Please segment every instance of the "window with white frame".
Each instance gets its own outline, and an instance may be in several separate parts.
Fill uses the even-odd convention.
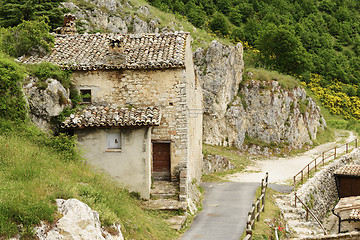
[[[112,150],[117,150],[121,149],[121,135],[120,131],[118,132],[107,132],[107,149]]]

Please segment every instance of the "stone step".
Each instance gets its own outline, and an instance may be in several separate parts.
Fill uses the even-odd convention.
[[[280,208],[282,213],[284,214],[285,213],[296,213],[298,212],[297,208],[294,208],[290,206],[285,206],[287,205],[283,206]]]
[[[142,204],[142,207],[146,209],[159,210],[182,210],[186,211],[187,207],[187,203],[185,202],[181,202],[176,200],[170,199],[158,199],[156,200],[151,200],[147,201]]]
[[[303,227],[292,227],[292,228],[296,233],[299,237],[310,236],[308,235],[313,235],[314,233],[313,231],[307,228]]]
[[[172,199],[177,200],[179,195],[178,194],[170,193],[151,193],[151,198],[152,200],[163,199]]]
[[[171,218],[166,220],[166,222],[168,222],[170,224],[171,228],[175,229],[176,230],[180,230],[183,226],[187,218],[187,216],[185,215],[178,215],[180,216],[175,216]]]
[[[294,212],[285,212],[284,214],[283,212],[283,216],[288,222],[288,220],[292,220],[299,219],[300,216],[298,216],[300,215]]]
[[[151,199],[171,199],[178,200],[179,192],[179,182],[161,181],[154,181],[150,192],[151,196]]]

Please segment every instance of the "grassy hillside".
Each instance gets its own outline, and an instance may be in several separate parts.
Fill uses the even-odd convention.
[[[74,148],[74,139],[61,135],[57,137],[49,137],[41,133],[33,126],[26,126],[27,124],[17,124],[1,119],[0,147],[0,237],[9,237],[19,232],[19,225],[22,236],[31,236],[33,227],[42,221],[53,222],[59,217],[56,212],[55,198],[76,198],[86,203],[94,210],[98,211],[103,225],[109,226],[113,223],[120,222],[125,239],[174,239],[177,235],[176,231],[172,230],[156,211],[149,212],[140,208],[141,202],[134,195],[123,189],[107,175],[97,171],[79,157],[78,153]]]
[[[75,138],[61,134],[57,136],[49,136],[39,131],[29,120],[26,104],[21,88],[24,78],[27,74],[33,74],[39,77],[41,85],[45,84],[44,79],[51,77],[57,79],[69,87],[69,75],[53,65],[43,64],[27,69],[15,62],[13,58],[6,55],[0,54],[0,239],[11,237],[19,233],[25,240],[33,235],[33,228],[42,221],[52,223],[60,217],[56,212],[55,198],[76,198],[86,203],[94,210],[99,211],[101,223],[105,226],[109,226],[117,222],[121,224],[123,234],[126,239],[175,239],[179,234],[164,221],[165,216],[160,214],[156,211],[148,211],[141,208],[142,201],[137,198],[138,194],[130,193],[124,189],[109,176],[92,168],[85,160],[81,158],[76,146]],[[15,27],[12,31],[25,35],[26,29]],[[34,26],[32,22],[25,22],[22,26]],[[13,41],[10,45],[20,43]],[[22,41],[30,40],[23,37]],[[37,29],[31,27],[32,31]]]

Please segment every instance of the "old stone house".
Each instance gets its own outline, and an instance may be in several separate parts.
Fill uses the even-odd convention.
[[[89,34],[55,35],[55,46],[50,53],[44,56],[23,57],[21,61],[28,64],[34,64],[42,62],[50,62],[72,71],[71,81],[79,92],[84,96],[81,107],[62,123],[62,128],[72,130],[78,137],[78,142],[83,149],[85,157],[94,165],[104,170],[132,191],[139,192],[141,197],[149,199],[152,180],[180,181],[180,200],[186,200],[189,196],[189,184],[201,178],[202,124],[202,93],[194,71],[190,44],[191,38],[188,33],[176,32],[161,34],[149,34],[138,36],[126,34]]]

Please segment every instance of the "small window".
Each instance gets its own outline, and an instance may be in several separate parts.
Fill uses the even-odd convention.
[[[107,135],[107,149],[111,149],[109,150],[116,149],[121,149],[121,136],[120,132],[108,132]]]
[[[80,94],[82,98],[82,103],[91,103],[91,89],[82,89],[84,90],[80,90]]]

